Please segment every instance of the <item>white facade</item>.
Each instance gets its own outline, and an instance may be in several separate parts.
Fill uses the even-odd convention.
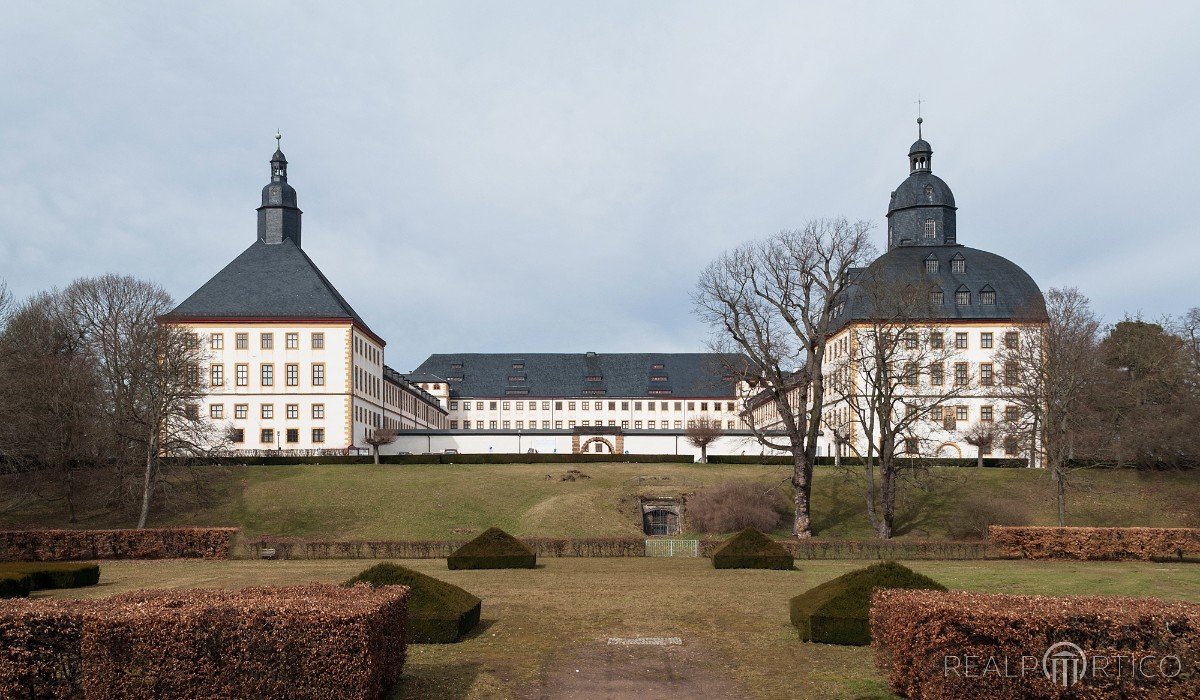
[[[582,397],[518,398],[504,397],[450,398],[448,402],[450,429],[468,430],[515,430],[519,429],[568,430],[580,427],[617,427],[629,430],[683,430],[700,420],[717,421],[724,430],[746,430],[740,412],[741,401],[735,397],[717,398],[671,398],[664,400],[654,397]]]

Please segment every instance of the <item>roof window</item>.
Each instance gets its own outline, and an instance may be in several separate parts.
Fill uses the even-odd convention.
[[[955,301],[957,306],[967,306],[971,304],[971,292],[964,286],[960,286],[955,293]]]
[[[956,253],[951,261],[952,269],[952,273],[963,274],[966,272],[966,263],[965,259],[960,253]]]
[[[924,261],[925,272],[929,274],[935,274],[939,272],[939,262],[936,256],[931,253]]]
[[[990,306],[995,305],[996,299],[996,292],[989,284],[982,289],[980,291],[979,297],[981,305],[986,305]]]

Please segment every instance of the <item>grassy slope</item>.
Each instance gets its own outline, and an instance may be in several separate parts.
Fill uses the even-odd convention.
[[[730,679],[742,690],[737,697],[889,698],[882,675],[875,669],[870,648],[800,643],[789,621],[788,598],[870,562],[806,561],[795,571],[744,570],[714,571],[706,559],[548,559],[536,570],[447,571],[445,560],[408,560],[402,564],[462,587],[484,599],[480,630],[456,645],[411,645],[402,685],[393,697],[420,698],[541,697],[554,694],[555,681],[579,668],[588,673],[615,653],[605,642],[608,637],[680,636],[685,644],[671,652],[673,666],[662,672],[659,653],[652,648],[628,650],[637,666],[626,671],[651,669],[665,692],[671,682],[704,674]],[[1101,594],[1147,596],[1190,601],[1200,600],[1200,566],[1126,562],[1117,563],[1008,561],[956,562],[918,561],[907,565],[953,589],[1036,594]],[[265,584],[295,584],[314,580],[341,582],[374,561],[176,561],[102,562],[101,586],[33,594],[35,598],[99,598],[143,587],[236,587]]]
[[[560,479],[572,465],[428,465],[251,467],[203,472],[217,499],[204,509],[172,509],[154,514],[151,525],[200,524],[243,526],[247,533],[354,539],[466,539],[492,525],[523,536],[638,536],[637,495],[675,495],[727,479],[755,479],[768,488],[787,489],[787,467],[658,464],[590,464],[577,466],[591,478],[566,481]],[[902,489],[897,518],[899,536],[939,538],[961,533],[964,523],[1004,520],[1032,524],[1054,524],[1054,509],[1048,476],[1044,471],[1005,469],[937,469]],[[1069,497],[1069,525],[1200,526],[1200,473],[1141,473],[1129,471],[1083,471],[1075,473]],[[822,537],[869,537],[858,474],[843,469],[817,468],[814,488],[815,528]],[[65,516],[46,507],[1,515],[2,526],[65,526]],[[127,526],[132,522],[97,508],[81,518],[80,527]]]

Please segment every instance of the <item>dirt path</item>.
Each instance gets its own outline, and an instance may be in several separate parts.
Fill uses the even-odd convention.
[[[626,700],[654,698],[743,698],[748,696],[718,673],[710,659],[697,648],[689,646],[610,645],[600,642],[592,653],[579,657],[566,667],[544,669],[537,688],[528,696],[542,700]]]

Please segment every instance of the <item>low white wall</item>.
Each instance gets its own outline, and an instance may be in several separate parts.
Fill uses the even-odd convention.
[[[524,453],[532,449],[539,453],[553,453],[568,454],[572,452],[572,434],[567,431],[550,431],[534,433],[522,433],[498,431],[404,431],[395,442],[381,449],[384,454],[410,453],[414,454],[443,453],[447,450],[455,450],[460,454]],[[624,452],[631,454],[669,454],[690,455],[698,459],[701,451],[690,444],[682,431],[635,431],[624,433]],[[782,454],[759,444],[752,435],[735,433],[723,436],[709,446],[708,453],[712,455],[745,455],[752,456]],[[588,435],[580,438],[602,437],[615,444],[615,435]]]

